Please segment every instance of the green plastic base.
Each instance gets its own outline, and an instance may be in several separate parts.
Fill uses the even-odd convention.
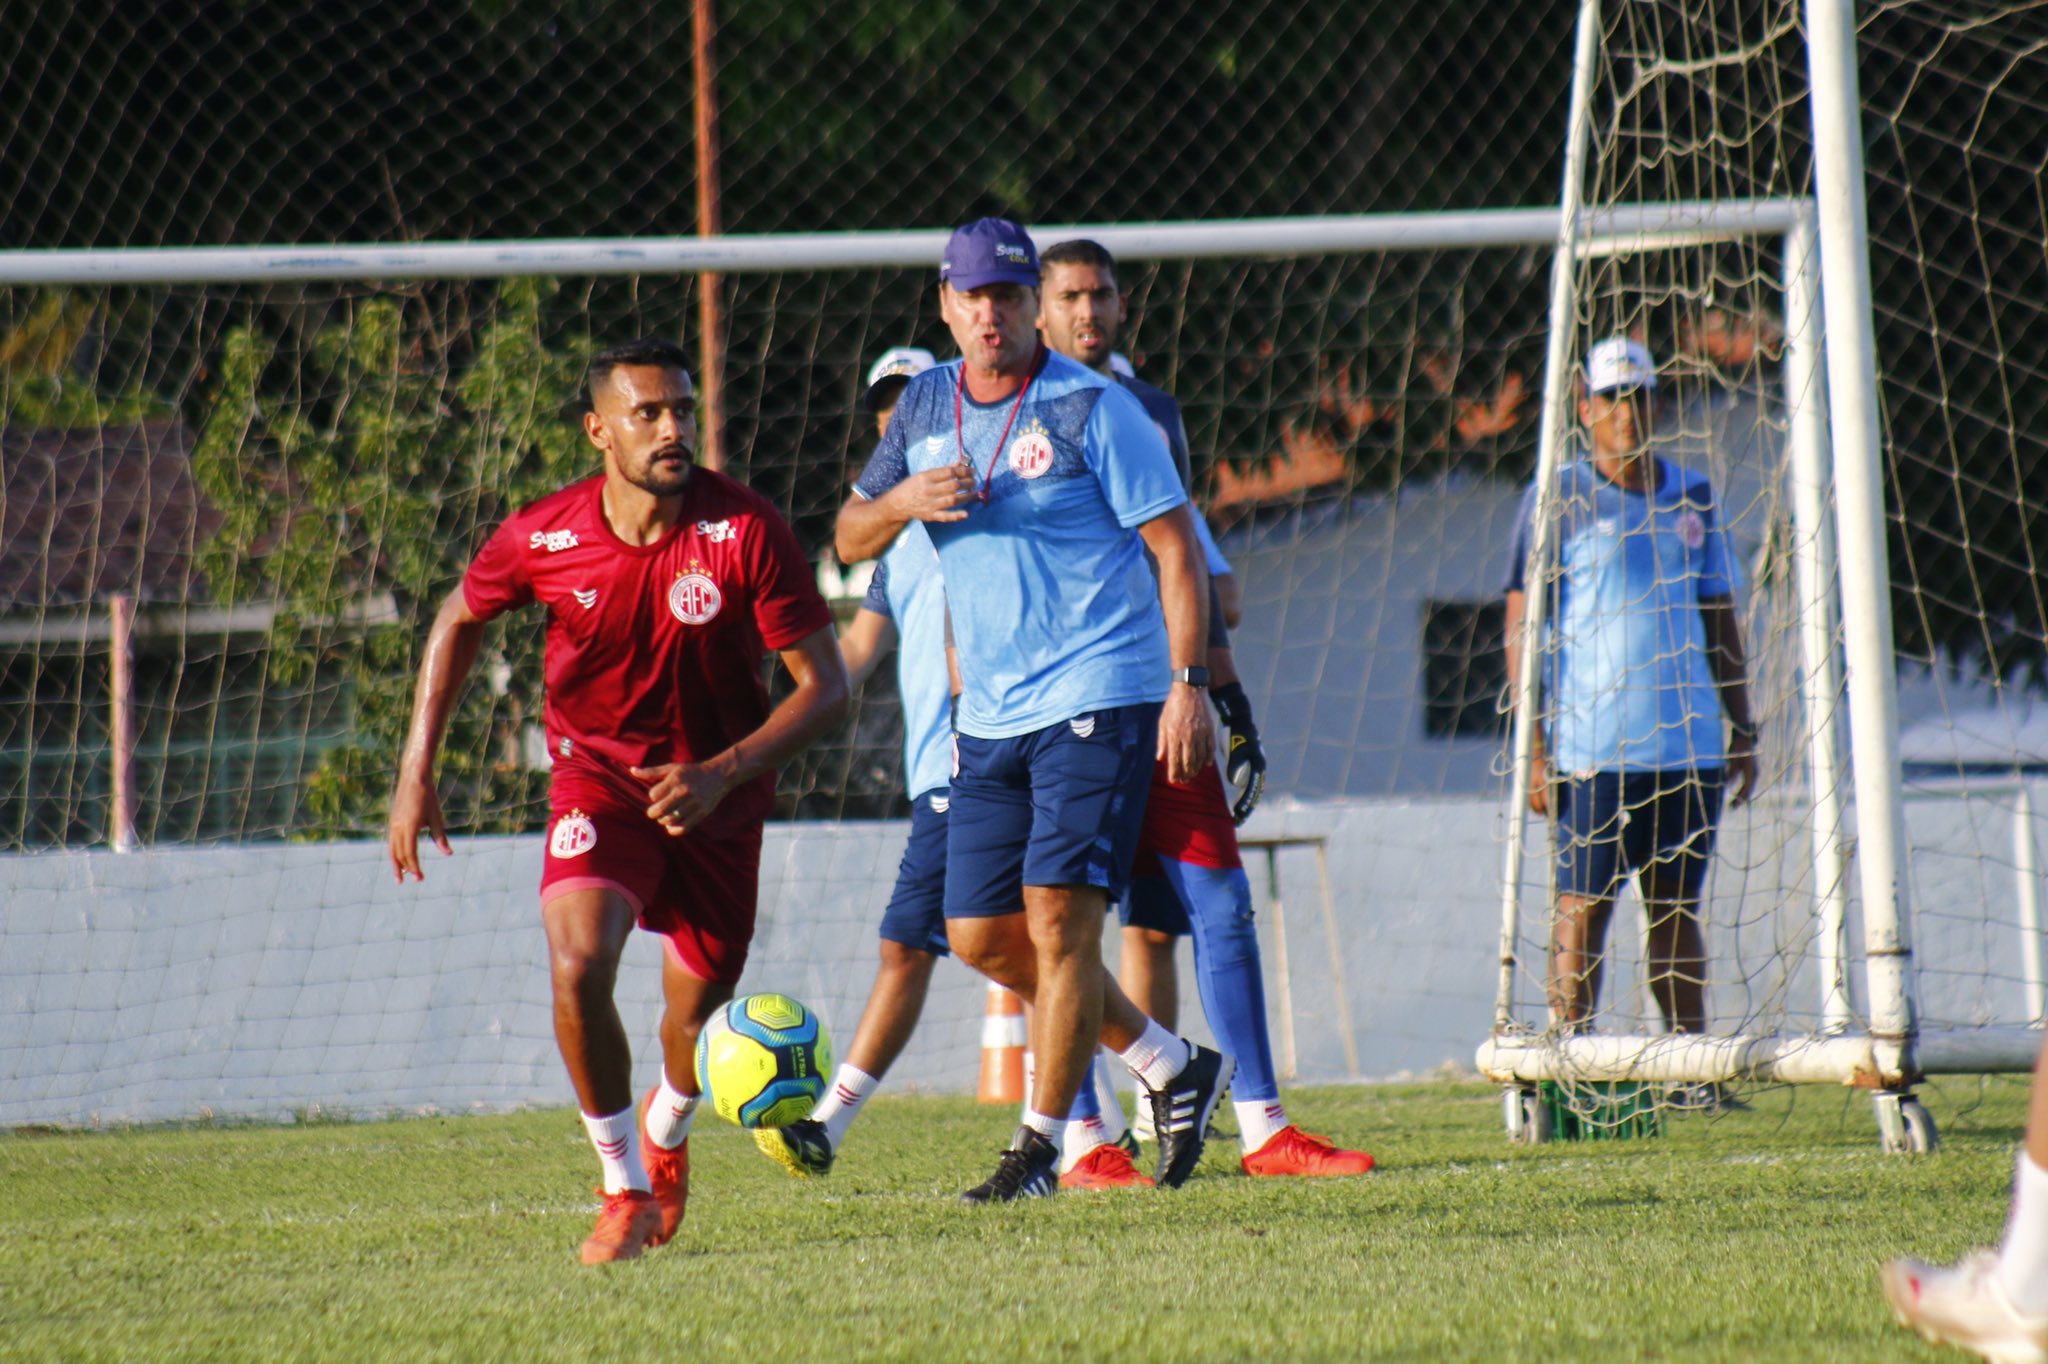
[[[1549,1112],[1554,1140],[1593,1141],[1657,1137],[1663,1133],[1662,1109],[1652,1088],[1637,1082],[1583,1082],[1566,1084],[1546,1080],[1537,1086],[1538,1100]]]

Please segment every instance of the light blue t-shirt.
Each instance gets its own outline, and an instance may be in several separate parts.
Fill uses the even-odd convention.
[[[936,552],[921,523],[912,523],[900,534],[874,570],[862,608],[892,620],[898,632],[896,672],[904,722],[905,791],[913,802],[928,793],[951,785],[950,688],[945,655],[945,597]]]
[[[881,445],[854,486],[862,497],[876,498],[912,474],[954,464],[964,444],[979,495],[964,504],[965,521],[925,524],[938,551],[964,685],[957,725],[962,733],[987,740],[1020,736],[1091,711],[1164,700],[1169,688],[1169,656],[1157,586],[1136,528],[1188,500],[1170,456],[1141,406],[1119,385],[1049,350],[1020,408],[1015,395],[985,406],[959,393],[962,364],[957,360],[918,375],[904,388]]]
[[[1700,601],[1733,596],[1736,575],[1708,479],[1659,457],[1653,462],[1654,486],[1643,493],[1624,489],[1603,476],[1589,460],[1581,457],[1560,471],[1558,505],[1558,579],[1546,615],[1551,756],[1561,773],[1719,768],[1725,764],[1722,704],[1708,655]],[[1533,485],[1524,495],[1507,583],[1508,591],[1521,591],[1537,493]]]
[[[1176,400],[1163,390],[1142,380],[1130,377],[1120,377],[1120,382],[1140,403],[1167,444],[1185,488],[1193,489],[1191,450],[1187,438],[1183,416]],[[1217,544],[1204,516],[1198,512],[1193,519],[1211,578],[1232,574],[1233,569]],[[1227,647],[1227,635],[1223,641],[1211,641]]]

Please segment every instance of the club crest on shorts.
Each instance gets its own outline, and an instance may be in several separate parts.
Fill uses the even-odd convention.
[[[551,854],[558,859],[574,858],[590,851],[596,844],[598,835],[594,822],[579,809],[573,809],[556,823],[549,844]]]
[[[683,623],[696,626],[707,623],[717,615],[722,605],[722,593],[700,563],[692,560],[686,572],[680,572],[668,591],[668,605],[673,615]]]
[[[1048,432],[1041,422],[1034,418],[1024,431],[1009,445],[1008,462],[1013,472],[1023,479],[1036,479],[1048,471],[1053,464],[1054,450]]]

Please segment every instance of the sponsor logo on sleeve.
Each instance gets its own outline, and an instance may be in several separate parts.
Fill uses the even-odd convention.
[[[1028,480],[1039,478],[1051,468],[1054,456],[1054,448],[1048,433],[1042,423],[1034,419],[1022,434],[1011,442],[1008,452],[1008,460],[1011,470],[1021,478]]]
[[[533,532],[529,539],[529,548],[536,550],[544,549],[551,554],[577,547],[579,542],[575,532],[569,529]]]
[[[700,564],[693,560],[686,571],[679,573],[669,589],[667,599],[672,614],[685,625],[702,625],[713,619],[722,607],[722,592]]]
[[[597,829],[593,821],[579,809],[573,809],[556,823],[550,838],[549,847],[551,854],[558,859],[574,858],[589,852],[596,844],[598,837]]]

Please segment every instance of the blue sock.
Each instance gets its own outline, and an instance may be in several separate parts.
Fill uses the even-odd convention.
[[[1159,864],[1187,912],[1193,929],[1195,973],[1205,1015],[1221,1047],[1236,1061],[1231,1093],[1236,1101],[1263,1102],[1279,1099],[1266,1015],[1261,962],[1248,877],[1242,869],[1213,869],[1162,857]]]
[[[1068,1116],[1070,1122],[1094,1121],[1100,1119],[1101,1111],[1096,1091],[1093,1059],[1083,1075],[1081,1085],[1069,1109]]]

